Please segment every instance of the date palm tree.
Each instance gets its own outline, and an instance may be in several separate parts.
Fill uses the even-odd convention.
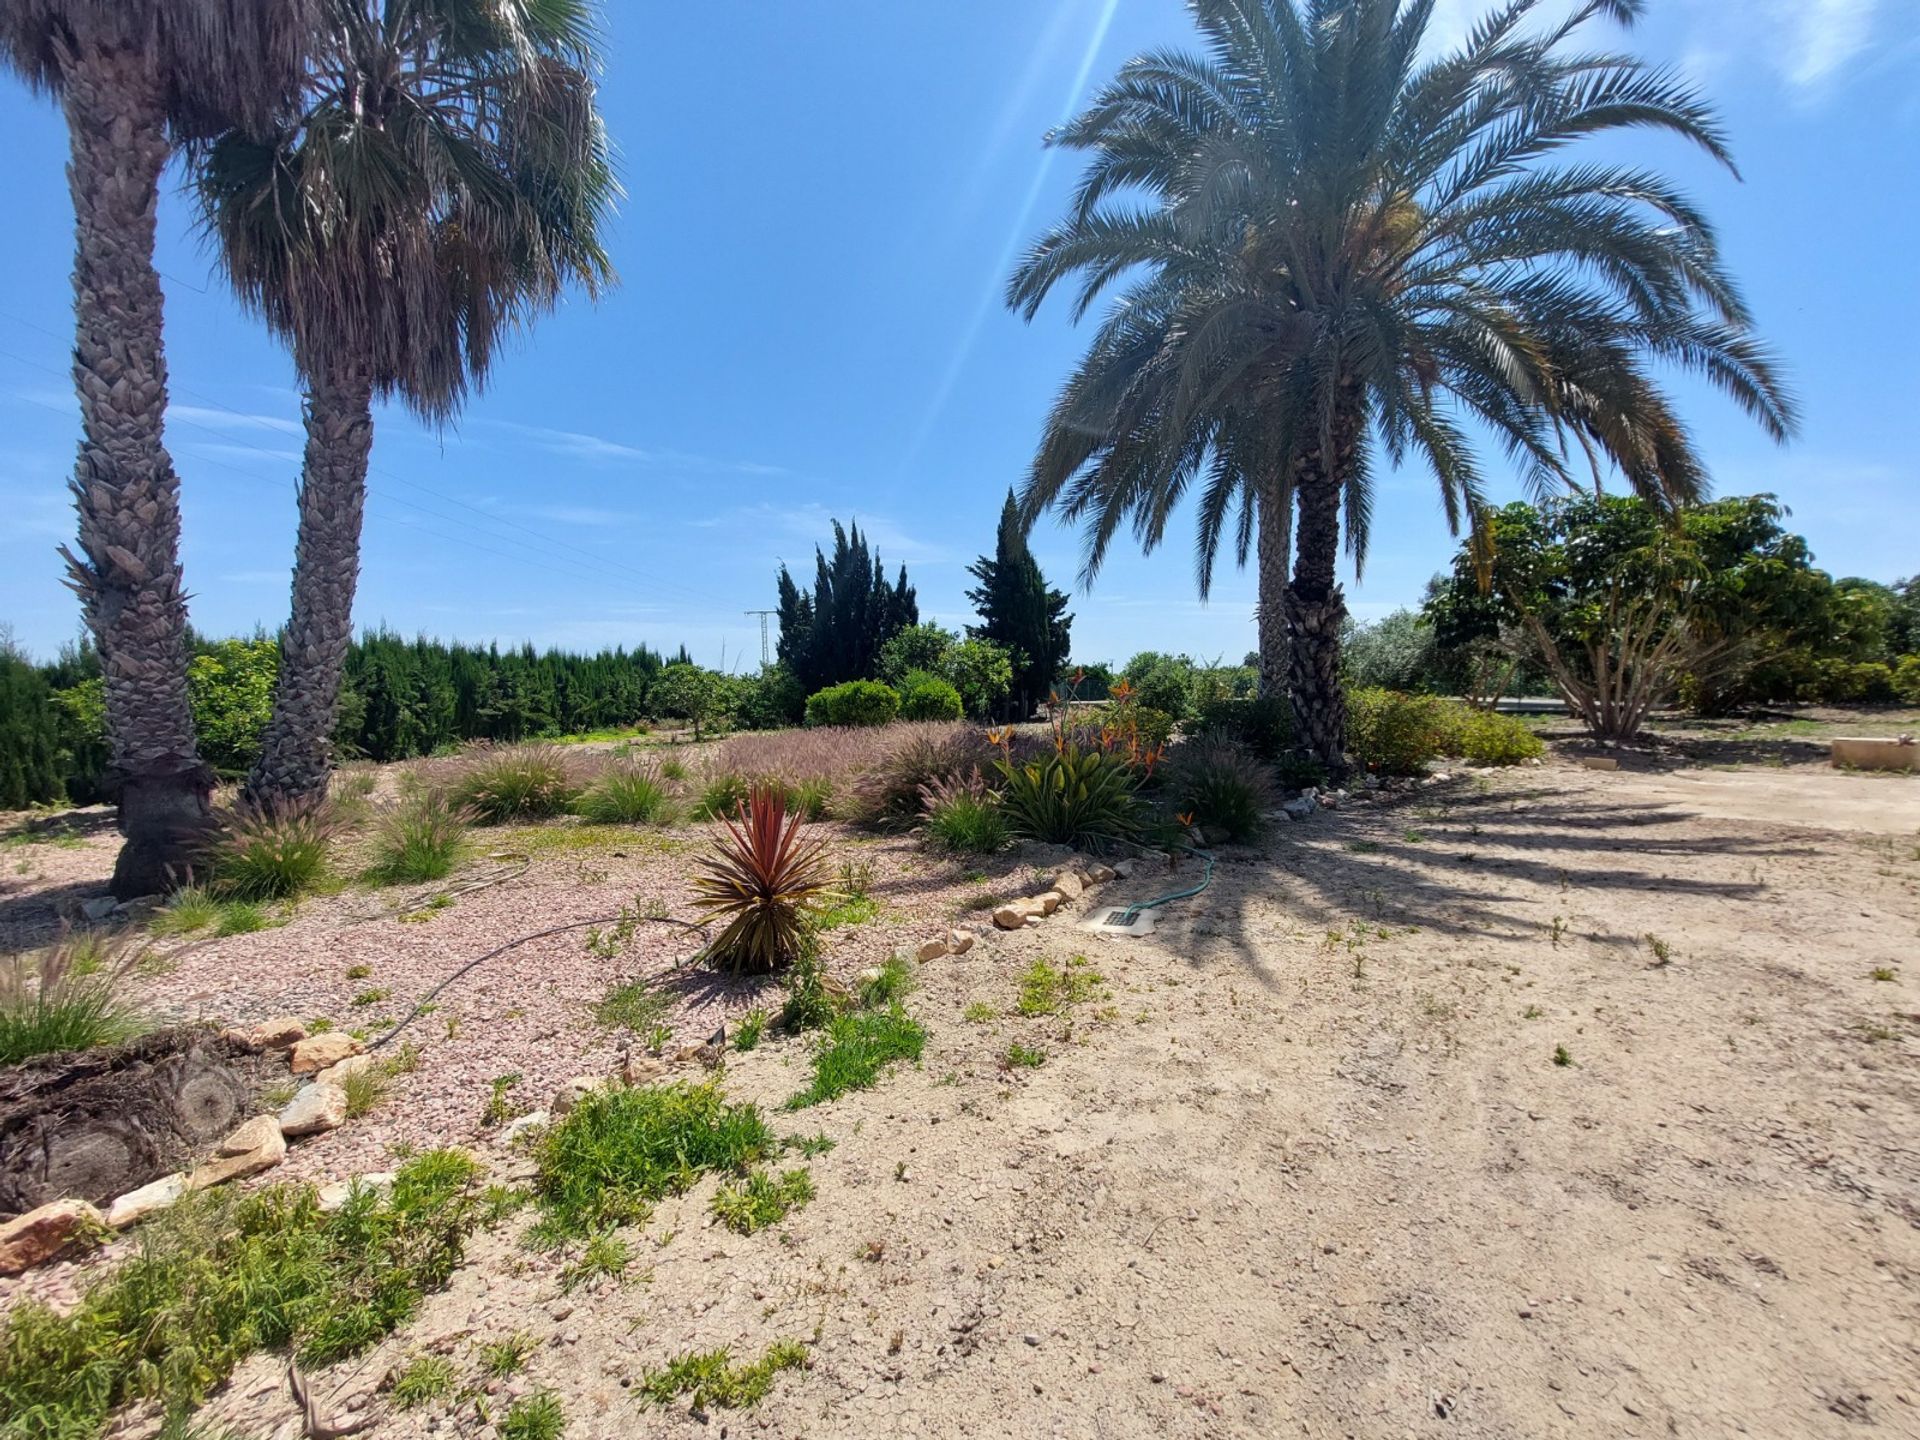
[[[308,31],[309,0],[7,0],[0,7],[0,59],[62,103],[70,138],[69,186],[76,219],[74,374],[83,432],[71,485],[79,516],[79,554],[61,550],[104,669],[110,784],[118,796],[123,845],[111,884],[125,898],[163,889],[207,818],[212,775],[197,752],[187,688],[186,601],[179,555],[178,479],[162,437],[167,395],[160,280],[153,261],[158,185],[175,143],[237,120],[262,122],[292,92]]]
[[[1681,136],[1732,168],[1713,113],[1688,85],[1627,55],[1576,51],[1575,40],[1598,20],[1633,21],[1642,0],[1588,0],[1555,24],[1536,14],[1538,0],[1505,0],[1452,53],[1421,59],[1434,0],[1188,0],[1202,53],[1154,52],[1130,61],[1081,115],[1048,138],[1092,157],[1066,218],[1039,240],[1009,282],[1009,303],[1030,318],[1059,282],[1077,276],[1076,318],[1119,282],[1126,286],[1054,405],[1021,499],[1028,522],[1050,507],[1085,524],[1088,578],[1123,522],[1151,549],[1178,505],[1197,488],[1201,591],[1236,509],[1239,557],[1258,531],[1262,669],[1284,662],[1299,744],[1335,774],[1344,773],[1345,706],[1337,671],[1344,602],[1335,574],[1343,536],[1358,568],[1365,556],[1377,459],[1421,458],[1434,472],[1449,525],[1473,522],[1485,491],[1475,441],[1497,441],[1534,493],[1572,485],[1569,454],[1577,448],[1665,506],[1704,494],[1705,472],[1653,369],[1661,364],[1706,376],[1778,440],[1793,428],[1793,410],[1700,210],[1659,174],[1619,164],[1559,159],[1569,145],[1598,133],[1642,127]],[[1294,512],[1292,574],[1281,587],[1288,506]]]
[[[351,629],[375,399],[395,398],[431,422],[450,420],[471,388],[483,384],[499,342],[579,282],[591,296],[613,278],[597,229],[618,192],[595,100],[592,15],[587,0],[320,0],[319,37],[303,94],[291,118],[273,129],[235,128],[197,156],[196,187],[206,226],[239,297],[288,342],[305,388],[305,440],[292,601],[271,720],[244,792],[249,803],[301,803],[323,795],[331,769],[330,738]]]

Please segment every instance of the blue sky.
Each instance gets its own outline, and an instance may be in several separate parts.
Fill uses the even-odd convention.
[[[1021,475],[1053,391],[1084,342],[1058,304],[1024,325],[998,301],[1013,256],[1060,210],[1077,166],[1042,150],[1039,137],[1133,52],[1190,36],[1178,0],[971,0],[963,6],[876,0],[722,0],[691,6],[610,2],[603,103],[629,193],[610,240],[624,283],[597,307],[575,299],[515,348],[456,426],[435,434],[396,412],[379,416],[357,623],[468,638],[571,646],[686,642],[704,664],[757,664],[759,626],[742,612],[771,605],[778,562],[806,569],[831,516],[858,517],[888,562],[907,562],[925,617],[964,623],[965,565],[990,542],[1005,489]],[[1738,183],[1668,141],[1635,139],[1630,153],[1679,176],[1705,201],[1768,338],[1786,358],[1806,419],[1799,442],[1779,451],[1717,397],[1681,387],[1720,492],[1776,491],[1826,569],[1887,579],[1920,571],[1915,419],[1920,413],[1920,288],[1914,281],[1920,0],[1658,0],[1628,44],[1694,74],[1720,104],[1745,175]],[[301,436],[288,360],[225,296],[172,188],[160,222],[174,395],[168,436],[185,491],[185,561],[195,624],[218,634],[284,619]],[[71,228],[63,127],[52,105],[0,80],[0,187],[14,213],[0,245],[0,619],[31,652],[49,656],[79,625],[53,548],[73,531],[65,486],[77,423],[67,380]],[[1207,605],[1195,598],[1188,526],[1152,557],[1117,552],[1090,593],[1078,593],[1076,537],[1043,524],[1033,544],[1052,580],[1075,590],[1075,655],[1119,659],[1146,647],[1237,658],[1253,644],[1251,577],[1226,570]],[[1367,571],[1348,599],[1363,618],[1412,602],[1453,551],[1428,475],[1386,474]],[[1457,33],[1482,10],[1480,0],[1441,0],[1441,32]]]

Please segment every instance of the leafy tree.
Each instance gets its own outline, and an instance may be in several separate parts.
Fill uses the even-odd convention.
[[[311,30],[312,0],[9,0],[0,7],[0,60],[61,101],[70,135],[69,188],[76,218],[74,379],[80,405],[82,438],[71,486],[79,516],[79,555],[62,550],[103,663],[109,775],[125,840],[110,886],[121,899],[158,891],[186,858],[207,818],[213,777],[197,752],[187,691],[186,597],[179,556],[179,482],[161,435],[167,400],[160,279],[153,262],[159,181],[175,142],[195,140],[228,123],[267,121],[293,87]]]
[[[881,557],[871,552],[856,523],[844,529],[837,520],[833,524],[835,542],[831,561],[816,547],[816,576],[811,594],[800,591],[783,564],[776,579],[779,626],[778,658],[809,695],[846,681],[876,677],[883,647],[897,632],[918,624],[917,601],[903,565],[894,583],[887,582]]]
[[[949,652],[943,670],[944,675],[960,695],[967,715],[980,720],[990,718],[1007,698],[1013,683],[1012,657],[1006,649],[990,641],[969,637],[955,644]]]
[[[1891,655],[1902,655],[1920,653],[1920,576],[1898,580],[1892,587],[1895,597],[1894,607],[1888,623],[1888,645]]]
[[[690,663],[677,661],[665,667],[651,688],[651,703],[656,713],[663,717],[686,719],[692,723],[696,741],[702,737],[704,727],[720,717],[725,711],[728,699],[728,677]]]
[[[935,623],[922,623],[902,628],[882,645],[878,665],[878,678],[897,687],[909,673],[918,670],[941,676],[945,672],[949,658],[958,637],[955,633]]]
[[[1779,645],[1781,635],[1813,619],[1829,582],[1810,566],[1803,539],[1781,528],[1782,510],[1770,495],[1726,498],[1668,516],[1652,503],[1626,496],[1571,497],[1536,507],[1516,502],[1488,515],[1482,535],[1462,547],[1449,578],[1436,585],[1424,609],[1442,649],[1493,639],[1538,660],[1593,735],[1620,740],[1637,734],[1650,710],[1673,696],[1683,684],[1709,688]]]
[[[1641,0],[1588,0],[1561,23],[1542,17],[1538,0],[1514,0],[1492,11],[1454,52],[1421,59],[1434,5],[1375,0],[1189,0],[1205,53],[1154,52],[1135,59],[1050,141],[1093,156],[1065,220],[1041,238],[1010,280],[1008,302],[1031,317],[1058,283],[1077,277],[1076,316],[1116,283],[1127,285],[1052,408],[1020,504],[1028,521],[1048,507],[1085,524],[1089,580],[1124,522],[1150,550],[1189,491],[1197,491],[1201,593],[1230,528],[1243,563],[1258,531],[1264,684],[1283,662],[1299,742],[1335,776],[1346,770],[1338,643],[1346,608],[1335,573],[1343,538],[1358,565],[1365,557],[1378,459],[1423,458],[1434,472],[1450,524],[1477,518],[1485,499],[1473,431],[1497,437],[1535,495],[1572,487],[1569,452],[1618,469],[1633,490],[1669,507],[1703,493],[1702,467],[1649,362],[1676,364],[1723,388],[1776,439],[1789,433],[1793,413],[1700,210],[1658,174],[1604,161],[1556,162],[1572,142],[1633,127],[1662,130],[1729,160],[1716,117],[1684,82],[1622,54],[1575,54],[1570,46],[1600,15],[1630,22]],[[1292,576],[1279,594],[1287,505],[1297,507]]]
[[[1013,661],[1013,688],[1017,717],[1024,719],[1049,692],[1069,654],[1072,616],[1066,613],[1067,595],[1049,588],[1030,551],[1015,496],[1009,490],[999,523],[995,555],[980,557],[968,571],[980,583],[966,594],[981,618],[981,624],[967,629],[970,636],[996,643],[1008,651]]]
[[[242,640],[232,639],[203,645],[189,663],[189,686],[200,744],[207,761],[223,772],[243,772],[259,752],[260,739],[271,716],[273,688],[278,666],[279,645],[271,639]]]
[[[204,150],[195,185],[207,227],[238,296],[288,342],[305,388],[306,442],[292,600],[272,721],[244,791],[250,800],[303,800],[324,794],[332,762],[329,744],[350,634],[375,399],[397,399],[425,419],[442,423],[456,413],[469,387],[483,383],[500,340],[554,305],[569,283],[595,294],[612,276],[597,230],[617,191],[595,102],[592,24],[585,0],[450,0],[398,5],[379,0],[320,0],[321,24],[296,104],[270,126],[235,125]],[[495,703],[509,733],[540,728],[550,713],[536,676],[511,670]]]
[[[1434,632],[1415,611],[1401,608],[1369,624],[1351,626],[1343,639],[1344,681],[1355,688],[1381,688],[1396,691],[1417,691],[1431,688],[1435,661]]]
[[[0,629],[0,810],[50,802],[62,796],[58,721],[44,677],[14,648],[9,633]]]

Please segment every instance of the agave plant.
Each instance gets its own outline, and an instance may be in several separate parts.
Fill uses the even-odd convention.
[[[1083,747],[1071,739],[1061,741],[1054,753],[1023,764],[1008,756],[995,763],[1003,779],[1002,808],[1014,833],[1043,842],[1083,847],[1098,847],[1131,837],[1140,829],[1136,779],[1123,757]]]
[[[783,791],[774,785],[755,784],[733,819],[723,817],[714,852],[700,860],[695,904],[715,921],[727,922],[704,952],[709,963],[734,975],[770,973],[795,961],[806,949],[808,917],[819,905],[829,885],[824,839],[803,837],[804,814],[789,811]]]

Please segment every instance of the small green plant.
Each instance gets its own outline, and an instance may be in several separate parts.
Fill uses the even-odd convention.
[[[738,772],[726,771],[709,775],[692,810],[695,819],[716,820],[731,818],[738,814],[745,804],[754,784],[750,778]]]
[[[481,1371],[494,1378],[506,1378],[518,1373],[538,1348],[539,1343],[535,1337],[525,1331],[517,1331],[498,1340],[481,1343],[477,1349]]]
[[[1027,1046],[1017,1042],[1009,1046],[1004,1056],[1004,1063],[1007,1068],[1037,1068],[1045,1063],[1047,1056],[1044,1049]]]
[[[500,1426],[501,1440],[559,1440],[566,1428],[563,1406],[558,1396],[550,1390],[538,1390],[512,1402]]]
[[[1122,757],[1062,740],[1053,754],[1023,764],[1004,754],[995,762],[1004,783],[1002,806],[1012,832],[1033,840],[1093,849],[1132,837],[1140,827],[1136,776]]]
[[[1550,939],[1553,947],[1557,949],[1565,936],[1567,928],[1564,918],[1557,915],[1552,918],[1550,933]]]
[[[1665,968],[1672,960],[1672,950],[1668,943],[1651,933],[1647,933],[1644,937],[1654,957],[1653,968]]]
[[[675,1084],[613,1089],[586,1096],[539,1141],[537,1191],[551,1221],[561,1234],[586,1234],[612,1225],[643,1222],[659,1198],[683,1192],[708,1170],[740,1171],[772,1154],[776,1141],[754,1105],[727,1105],[716,1085]]]
[[[1568,1067],[1572,1065],[1573,1061],[1570,1053],[1565,1045],[1556,1045],[1552,1058],[1553,1064],[1558,1067]]]
[[[782,1150],[795,1150],[807,1158],[814,1158],[827,1153],[835,1148],[836,1142],[822,1132],[811,1136],[790,1135],[782,1138],[781,1143]]]
[[[730,1348],[680,1355],[661,1370],[647,1373],[641,1384],[642,1395],[653,1404],[668,1404],[681,1395],[688,1395],[692,1411],[703,1414],[714,1407],[732,1409],[752,1406],[768,1394],[779,1372],[807,1366],[807,1345],[797,1341],[779,1341],[768,1348],[757,1360],[734,1365]]]
[[[340,1086],[346,1095],[346,1111],[348,1118],[359,1118],[372,1111],[385,1097],[388,1087],[386,1076],[378,1069],[371,1067],[346,1075]]]
[[[843,897],[832,902],[820,911],[814,922],[815,929],[823,932],[870,923],[879,916],[881,909],[879,902],[869,895]]]
[[[835,1099],[851,1090],[870,1088],[886,1066],[900,1060],[919,1060],[926,1040],[926,1031],[895,1002],[883,1010],[841,1014],[828,1023],[812,1058],[813,1076],[810,1085],[787,1102],[787,1109],[797,1109]]]
[[[345,978],[351,981],[363,979],[370,977],[372,973],[372,968],[369,964],[359,963],[349,967],[345,972]]]
[[[126,1039],[142,1028],[133,1013],[115,996],[119,983],[138,960],[138,952],[125,951],[109,963],[98,963],[90,940],[68,940],[35,953],[0,958],[0,1065],[12,1065],[39,1055],[92,1048]]]
[[[937,847],[953,853],[982,855],[995,853],[1005,848],[1010,838],[1009,826],[996,799],[989,794],[978,796],[959,792],[928,808],[925,821],[927,836]]]
[[[402,1410],[417,1408],[453,1394],[458,1385],[459,1373],[452,1361],[443,1356],[429,1354],[415,1357],[395,1375],[391,1389],[394,1404]]]
[[[1415,828],[1408,828],[1403,833],[1403,840],[1409,844],[1424,844],[1428,837],[1425,831]]]
[[[226,814],[208,844],[204,863],[211,891],[224,899],[255,902],[293,898],[320,888],[328,880],[330,850],[339,828],[330,811],[323,804],[242,807]]]
[[[881,965],[861,977],[858,992],[858,1001],[863,1008],[875,1009],[904,998],[913,988],[912,966],[896,953]]]
[[[743,1015],[737,1025],[733,1040],[733,1048],[740,1053],[754,1050],[762,1038],[769,1019],[768,1013],[764,1009],[754,1008]]]
[[[1043,957],[1035,960],[1022,977],[1020,990],[1015,1007],[1018,1014],[1029,1018],[1055,1014],[1092,996],[1103,978],[1081,963],[1058,969]]]
[[[148,923],[149,933],[159,937],[183,936],[207,929],[222,918],[222,903],[202,886],[187,886],[175,892]]]
[[[1874,969],[1871,973],[1871,979],[1877,982],[1892,982],[1898,979],[1897,973],[1893,968],[1882,966]]]
[[[671,1009],[671,1000],[640,979],[612,986],[594,1008],[594,1018],[600,1025],[626,1029],[638,1034],[657,1023]]]
[[[757,1169],[742,1181],[722,1185],[713,1198],[712,1212],[719,1221],[739,1234],[750,1235],[782,1219],[791,1211],[810,1201],[815,1193],[811,1177],[803,1167],[783,1171],[777,1178]]]
[[[795,1034],[827,1025],[845,1009],[845,1003],[820,965],[815,951],[810,945],[798,957],[786,977],[787,996],[775,1021],[778,1029]]]
[[[632,1261],[632,1251],[626,1240],[611,1232],[599,1232],[589,1237],[578,1258],[563,1268],[560,1277],[563,1290],[570,1291],[582,1285],[621,1277]]]
[[[530,744],[500,747],[482,747],[467,762],[452,786],[450,798],[456,806],[471,811],[480,823],[500,824],[565,814],[579,793],[562,751],[553,745]]]
[[[458,804],[445,792],[432,790],[408,798],[382,815],[373,836],[373,859],[365,877],[374,884],[407,884],[433,882],[446,878],[461,862],[471,849],[470,828],[477,816],[473,810]]]
[[[223,938],[262,931],[273,927],[278,923],[263,905],[249,901],[233,901],[223,904],[215,931],[216,936]]]
[[[1264,826],[1264,816],[1274,803],[1273,787],[1266,767],[1234,737],[1223,731],[1213,731],[1183,743],[1170,766],[1169,790],[1174,809],[1209,831],[1221,831],[1232,841],[1246,841],[1255,837]]]
[[[490,1094],[483,1108],[481,1123],[483,1128],[495,1128],[506,1123],[521,1112],[521,1107],[511,1099],[511,1091],[520,1084],[522,1077],[518,1071],[494,1077],[490,1082]]]
[[[391,990],[385,987],[372,987],[358,992],[351,1001],[352,1006],[362,1008],[376,1004],[390,996]]]
[[[1529,1004],[1523,1012],[1523,1018],[1530,1020],[1536,1019],[1542,1016],[1543,1012],[1537,1004]]]
[[[642,765],[625,764],[611,767],[579,798],[576,811],[590,823],[639,825],[671,823],[675,807],[672,794],[657,770]]]
[[[998,1018],[998,1011],[992,1005],[982,1001],[977,1001],[969,1004],[963,1012],[963,1019],[970,1023],[986,1023]]]

